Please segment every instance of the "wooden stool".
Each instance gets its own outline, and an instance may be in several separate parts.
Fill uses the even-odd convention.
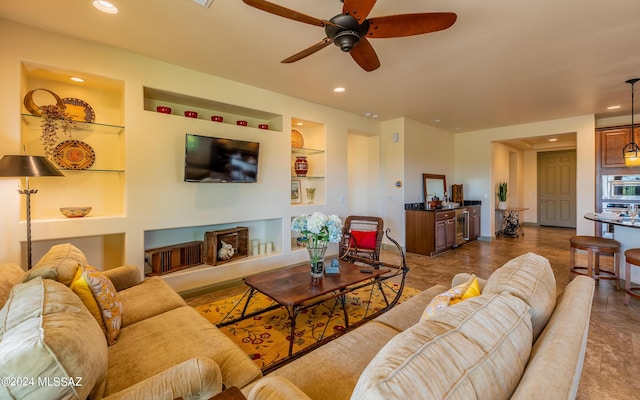
[[[619,287],[620,244],[617,240],[591,236],[575,236],[570,239],[570,272],[573,274],[589,276],[596,280],[596,284],[601,280],[615,280],[616,288],[620,288]],[[575,266],[575,253],[576,249],[587,251],[587,266]],[[600,255],[612,256],[614,260],[613,271],[600,268]],[[640,255],[638,259],[640,264]]]
[[[640,266],[640,248],[633,248],[625,251],[625,292],[626,290],[625,299],[625,305],[628,305],[631,296],[636,298],[640,298],[640,292],[635,292],[640,290],[640,286],[631,286],[631,265]]]

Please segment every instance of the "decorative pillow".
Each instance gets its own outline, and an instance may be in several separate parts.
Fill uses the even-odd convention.
[[[473,293],[475,293],[477,288],[477,295],[479,295],[479,286],[475,275],[471,275],[471,278],[467,281],[439,295],[435,296],[427,306],[424,311],[421,318],[423,320],[429,319],[432,316],[439,311],[445,309],[451,304],[456,304],[451,301],[457,300],[456,303],[461,300],[462,300],[464,295],[467,294],[466,298],[473,297]],[[475,289],[469,290],[475,282]]]
[[[106,341],[98,325],[77,297],[64,285],[53,280],[39,278],[14,286],[5,305],[0,311],[0,376],[7,378],[11,382],[25,382],[33,377],[36,384],[19,385],[0,385],[0,398],[5,399],[72,399],[101,398],[100,388],[104,388],[108,364],[108,353]],[[58,379],[60,384],[54,384],[53,378]],[[48,380],[49,384],[37,384]]]
[[[375,250],[377,246],[377,231],[365,231],[351,230],[350,233],[351,236],[349,245],[354,248],[363,249]]]
[[[0,264],[0,308],[2,308],[13,286],[20,283],[25,273],[23,269],[19,265],[15,264]]]
[[[556,301],[556,283],[554,274],[548,259],[539,255],[530,252],[510,260],[497,270],[488,278],[482,293],[509,293],[525,301],[531,308],[530,312],[533,331],[534,342],[546,325],[555,307]]]
[[[472,297],[479,296],[481,293],[480,285],[479,284],[478,279],[474,277],[470,285],[466,290],[462,296],[461,298],[452,298],[450,302],[450,304],[456,304],[460,302],[461,301],[468,299]]]
[[[71,288],[80,298],[91,313],[101,326],[105,334],[109,345],[115,344],[120,331],[122,320],[123,307],[118,294],[111,281],[103,274],[92,266],[86,266],[78,269],[75,280],[71,283]]]
[[[69,286],[75,277],[78,265],[83,266],[88,264],[86,257],[83,252],[76,247],[69,243],[52,246],[46,254],[38,261],[34,267],[35,270],[44,267],[54,267],[57,271],[57,280],[65,285]]]

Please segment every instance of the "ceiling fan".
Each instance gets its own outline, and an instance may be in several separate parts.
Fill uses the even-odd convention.
[[[367,71],[372,71],[380,67],[380,61],[368,38],[393,38],[423,34],[446,29],[453,25],[457,18],[456,14],[447,12],[437,13],[419,13],[395,15],[371,18],[367,18],[377,0],[341,0],[343,4],[342,13],[328,20],[320,19],[304,14],[264,0],[243,0],[246,4],[267,12],[297,21],[317,26],[324,27],[326,36],[323,40],[281,61],[283,63],[291,63],[304,58],[324,48],[333,42],[345,52],[349,52],[356,63]]]

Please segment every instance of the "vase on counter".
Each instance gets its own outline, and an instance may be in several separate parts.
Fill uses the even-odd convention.
[[[309,164],[306,156],[296,156],[296,159],[294,163],[294,170],[297,176],[300,177],[306,177],[309,168]]]

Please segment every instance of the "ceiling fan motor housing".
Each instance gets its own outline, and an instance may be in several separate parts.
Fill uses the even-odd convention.
[[[340,14],[330,19],[330,21],[336,25],[325,25],[325,31],[328,37],[333,40],[334,44],[339,47],[342,51],[347,52],[351,51],[353,47],[359,43],[361,37],[367,33],[369,28],[369,23],[366,19],[361,25],[353,16],[346,14]]]

